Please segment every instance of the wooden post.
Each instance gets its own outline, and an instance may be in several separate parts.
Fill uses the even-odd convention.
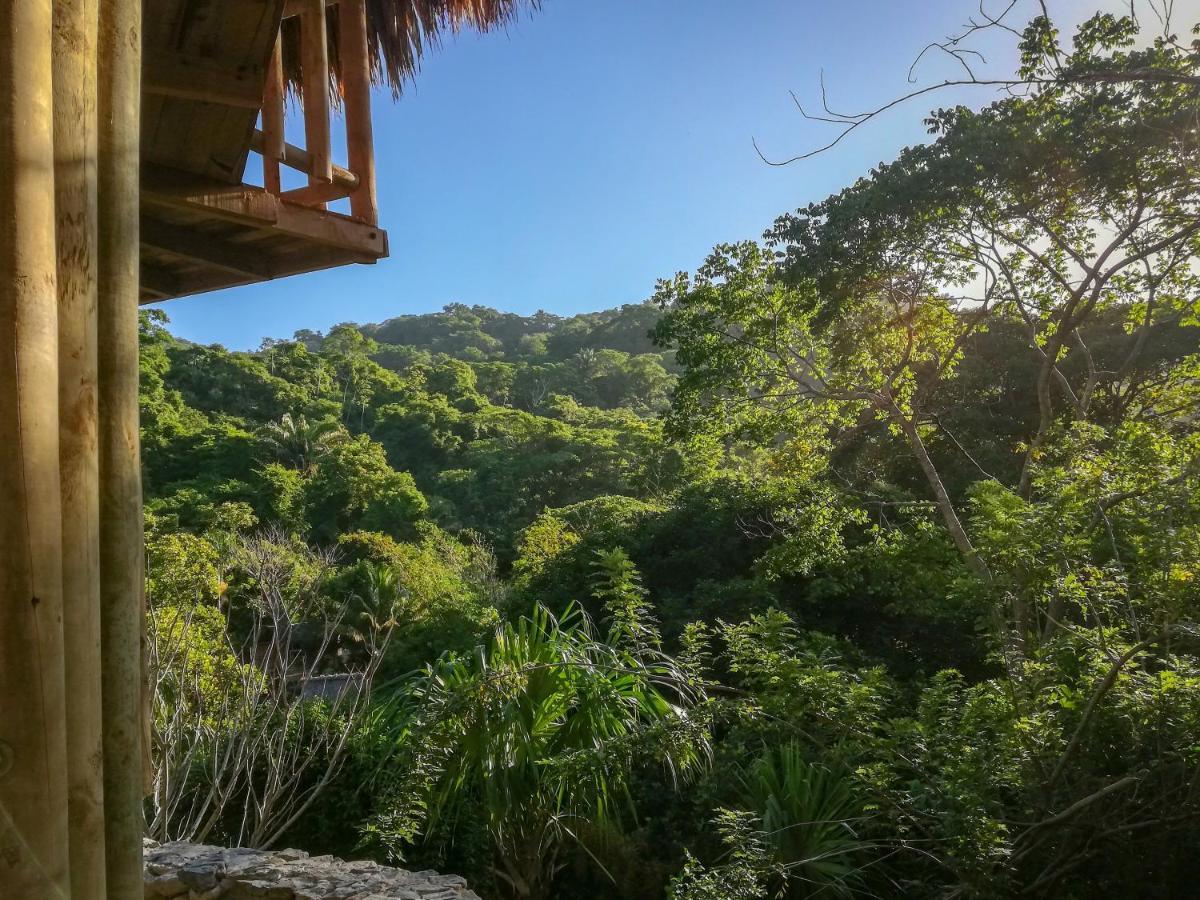
[[[284,156],[285,134],[284,128],[285,106],[284,81],[282,63],[281,39],[277,36],[268,69],[262,107],[263,145],[261,151],[264,169],[264,187],[270,193],[278,195],[281,191],[280,163]]]
[[[101,5],[98,50],[99,159],[98,164],[99,236],[98,316],[100,500],[100,550],[105,834],[108,896],[115,898],[142,897],[143,771],[143,639],[144,631],[143,532],[139,454],[138,379],[139,184],[141,0],[105,0]]]
[[[332,168],[330,122],[329,72],[325,4],[323,0],[302,0],[304,5],[301,17],[301,55],[304,119],[307,150],[314,163],[309,172],[309,184],[329,184],[332,180]]]
[[[4,446],[0,456],[0,895],[35,900],[69,896],[65,713],[62,617],[62,561],[58,429],[58,346],[54,225],[51,0],[9,0],[0,16],[0,431]]]
[[[96,49],[98,18],[98,0],[54,0],[53,73],[54,125],[54,173],[56,217],[59,357],[60,464],[62,519],[67,768],[71,900],[105,900],[105,877],[102,743],[97,421],[96,281],[97,277],[96,110]]]
[[[349,168],[359,177],[359,187],[349,196],[352,215],[371,224],[377,224],[378,216],[373,146],[373,130],[370,106],[370,64],[367,40],[366,0],[341,0],[338,11],[339,19],[339,51],[346,119],[348,162]]]

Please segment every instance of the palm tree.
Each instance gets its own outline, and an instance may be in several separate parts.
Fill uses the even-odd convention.
[[[344,439],[345,434],[337,421],[327,420],[311,423],[302,415],[294,417],[289,413],[285,413],[278,422],[271,422],[261,428],[258,433],[261,439],[274,450],[276,457],[282,462],[302,471],[308,471],[320,456],[327,452],[330,447]]]
[[[365,593],[353,595],[357,605],[357,621],[350,624],[349,633],[356,642],[366,643],[374,636],[383,634],[398,625],[408,593],[401,581],[398,570],[391,566],[365,561],[361,564],[366,582]],[[359,622],[366,626],[360,628]]]
[[[595,349],[589,347],[585,347],[577,352],[575,356],[575,362],[578,369],[584,378],[591,378],[596,372],[599,357]]]

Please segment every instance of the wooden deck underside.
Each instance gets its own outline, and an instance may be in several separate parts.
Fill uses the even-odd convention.
[[[373,263],[387,255],[387,236],[383,230],[343,215],[281,200],[258,187],[207,182],[175,172],[144,166],[141,208],[141,302],[147,303],[354,263]]]
[[[142,124],[141,302],[147,303],[353,263],[372,263],[388,254],[386,233],[377,226],[320,208],[298,204],[242,182],[265,85],[267,68],[283,14],[284,0],[145,0]]]
[[[261,102],[267,67],[283,13],[284,0],[145,0],[141,149],[144,162],[235,184],[241,184],[251,137]]]

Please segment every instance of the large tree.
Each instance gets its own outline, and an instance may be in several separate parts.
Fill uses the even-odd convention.
[[[1008,98],[977,112],[963,108],[939,111],[928,120],[935,140],[910,149],[842,192],[778,221],[767,237],[775,253],[748,244],[719,247],[696,275],[660,284],[658,299],[668,312],[657,332],[686,368],[676,396],[675,423],[690,428],[704,421],[728,430],[767,429],[789,440],[884,420],[909,446],[955,544],[970,567],[987,581],[991,578],[926,447],[931,399],[941,382],[953,376],[967,340],[996,320],[1018,323],[1037,365],[1018,493],[1028,500],[1033,486],[1033,464],[1062,419],[1088,420],[1100,389],[1120,392],[1156,324],[1193,319],[1200,290],[1191,262],[1200,244],[1200,200],[1194,130],[1200,88],[1188,81],[1099,79],[1049,83],[1029,96]],[[1081,28],[1071,66],[1113,73],[1144,67],[1144,52],[1123,49],[1137,32],[1133,21],[1098,17]],[[1099,365],[1083,334],[1102,315],[1129,330],[1118,365],[1107,370]],[[1197,70],[1192,55],[1163,52],[1155,64],[1185,73]],[[1036,66],[1046,47],[1030,44],[1025,66]]]

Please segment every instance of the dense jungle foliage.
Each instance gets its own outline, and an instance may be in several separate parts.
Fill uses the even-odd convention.
[[[1190,896],[1200,872],[1200,363],[1200,169],[1197,165],[1200,53],[1194,44],[1144,39],[1130,18],[1097,15],[1066,43],[1040,18],[1023,35],[1025,91],[981,110],[945,109],[930,117],[931,138],[820,203],[781,217],[761,241],[718,246],[695,274],[666,279],[648,302],[570,318],[463,306],[267,342],[252,354],[173,338],[161,312],[143,316],[141,404],[158,767],[149,818],[154,835],[294,846],[462,873],[485,898],[1168,897]]]

